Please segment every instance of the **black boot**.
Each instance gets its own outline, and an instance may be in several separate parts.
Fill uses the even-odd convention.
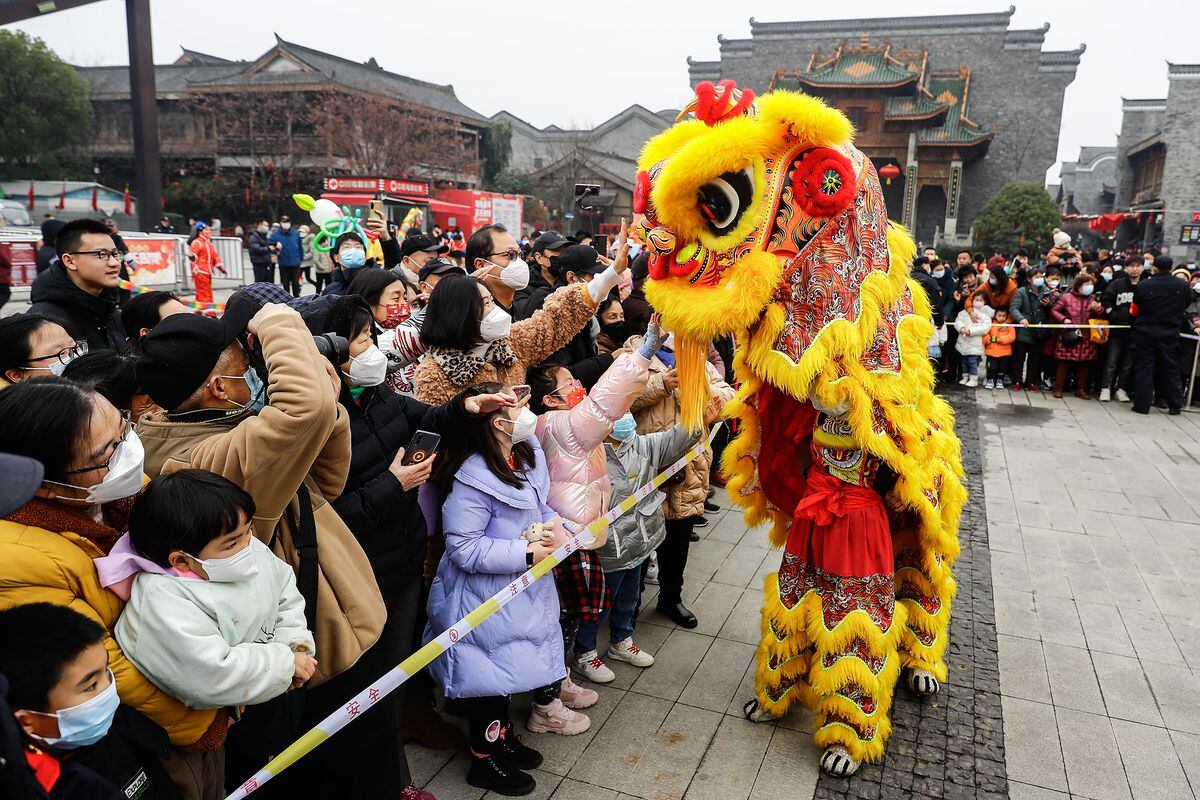
[[[536,782],[532,776],[511,766],[497,755],[480,756],[473,753],[466,781],[472,786],[508,796],[522,796],[530,793],[536,788]]]
[[[524,744],[516,733],[514,727],[510,725],[502,731],[501,738],[495,745],[494,754],[500,757],[510,765],[521,770],[530,770],[539,767],[543,762],[543,757],[540,752]]]

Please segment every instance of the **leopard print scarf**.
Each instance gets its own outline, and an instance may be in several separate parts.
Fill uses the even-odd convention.
[[[431,356],[441,369],[446,378],[456,387],[463,387],[473,382],[481,370],[489,363],[499,367],[510,368],[516,364],[517,358],[508,339],[504,338],[493,341],[481,357],[467,351],[456,349],[452,350],[436,348],[430,351]]]

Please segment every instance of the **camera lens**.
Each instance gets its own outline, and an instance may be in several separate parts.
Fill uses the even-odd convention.
[[[329,361],[335,368],[340,366],[350,359],[348,338],[332,333],[322,333],[313,336],[315,346],[319,353]]]

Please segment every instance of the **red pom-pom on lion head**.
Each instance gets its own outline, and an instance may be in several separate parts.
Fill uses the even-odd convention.
[[[833,217],[847,208],[853,200],[857,191],[857,185],[854,168],[848,158],[831,148],[817,147],[806,152],[797,164],[793,173],[793,194],[798,205],[808,215],[821,218]]]

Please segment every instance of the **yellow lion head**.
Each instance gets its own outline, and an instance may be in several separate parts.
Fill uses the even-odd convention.
[[[635,226],[651,252],[647,297],[675,334],[684,422],[698,427],[708,395],[703,366],[706,345],[715,335],[733,333],[737,336],[739,395],[727,411],[742,421],[740,438],[726,451],[725,466],[733,496],[749,506],[752,523],[771,517],[755,476],[759,429],[756,406],[765,383],[796,400],[845,415],[857,441],[884,459],[899,476],[896,505],[918,511],[943,556],[954,556],[953,532],[962,499],[958,450],[950,408],[932,393],[933,373],[925,349],[932,332],[928,297],[908,275],[915,248],[909,234],[888,220],[878,177],[872,163],[852,142],[853,128],[844,115],[814,97],[780,90],[759,97],[724,80],[718,86],[703,82],[676,124],[647,143],[641,155],[634,198]]]

